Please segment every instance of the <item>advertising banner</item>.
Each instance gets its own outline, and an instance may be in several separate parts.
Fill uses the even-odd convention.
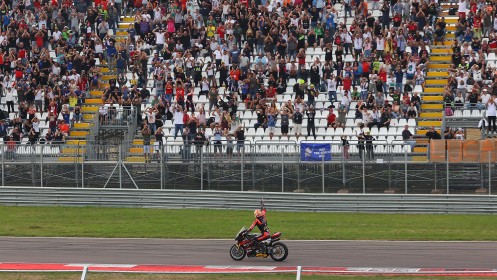
[[[300,148],[301,146],[301,161],[323,161],[323,157],[324,157],[324,161],[331,161],[331,146],[330,144],[322,143],[308,143],[302,142]]]

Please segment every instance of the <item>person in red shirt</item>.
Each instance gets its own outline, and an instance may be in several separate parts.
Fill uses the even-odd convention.
[[[332,108],[330,108],[329,111],[329,113],[327,117],[327,127],[330,128],[336,128],[336,115],[334,113]]]
[[[15,78],[17,82],[23,79],[24,68],[21,63],[21,59],[19,58],[16,62],[15,74]]]
[[[179,79],[178,79],[176,83],[176,98],[177,104],[181,106],[183,109],[184,111],[185,105],[185,90],[183,82]],[[167,91],[167,87],[166,85],[166,89]]]
[[[342,82],[343,84],[343,90],[351,91],[349,90],[351,90],[352,80],[350,77],[351,76],[346,75]]]
[[[417,25],[412,19],[408,25],[409,34],[415,34],[415,33],[417,29]]]
[[[473,36],[479,39],[481,38],[481,19],[480,14],[476,14],[473,19],[474,34]]]
[[[36,46],[37,44],[38,48],[43,48],[44,44],[44,35],[42,31],[38,31],[35,36]]]
[[[385,93],[386,94],[388,90],[387,89],[387,74],[385,70],[385,68],[381,67],[379,71],[378,76],[380,80],[382,83],[383,93]]]
[[[276,90],[271,83],[266,91],[266,98],[276,98]]]
[[[236,65],[234,65],[231,70],[230,72],[230,76],[233,80],[238,81],[239,81],[240,75],[241,75],[240,70]]]
[[[223,24],[221,23],[219,23],[219,25],[216,31],[216,32],[218,36],[219,40],[224,40],[225,36],[225,28]]]
[[[362,61],[363,77],[365,77],[369,79],[370,69],[370,64],[367,58],[366,58]]]
[[[58,126],[59,130],[65,135],[63,136],[67,136],[69,133],[69,129],[70,129],[68,124],[66,124],[64,120],[61,120],[60,124]]]
[[[393,18],[394,26],[395,27],[400,27],[400,26],[402,22],[402,18],[400,14],[398,13],[396,13]]]

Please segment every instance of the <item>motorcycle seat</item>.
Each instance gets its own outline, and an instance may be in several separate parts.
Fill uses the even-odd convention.
[[[281,232],[278,232],[274,233],[272,236],[271,234],[271,238],[276,238],[280,236],[281,236]]]

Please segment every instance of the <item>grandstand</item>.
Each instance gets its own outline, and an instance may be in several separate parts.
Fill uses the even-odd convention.
[[[117,78],[117,65],[108,65],[106,59],[96,58],[98,85],[91,87],[81,106],[84,121],[73,123],[63,145],[39,149],[34,152],[50,155],[59,155],[59,161],[76,161],[78,156],[87,153],[86,144],[91,143],[98,145],[116,145],[125,144],[127,160],[133,162],[145,162],[141,129],[137,122],[101,123],[99,110],[102,106],[116,111],[122,119],[123,112],[130,110],[140,115],[142,120],[146,119],[145,111],[154,102],[153,98],[157,93],[154,74],[156,48],[153,44],[148,50],[146,69],[151,69],[143,84],[150,92],[150,98],[137,107],[107,101],[109,81]],[[444,97],[447,85],[447,77],[452,63],[453,43],[456,39],[458,16],[448,16],[449,8],[455,6],[447,3],[440,3],[438,17],[445,17],[446,24],[444,41],[435,45],[435,40],[427,40],[428,44],[420,43],[429,54],[427,63],[417,62],[416,68],[420,66],[421,81],[408,90],[407,99],[411,100],[414,93],[418,94],[421,98],[422,103],[415,118],[395,117],[391,118],[390,125],[381,127],[374,125],[367,129],[378,143],[403,143],[402,132],[406,124],[418,143],[411,154],[413,160],[427,161],[427,142],[426,133],[432,126],[441,132],[444,128]],[[245,127],[246,141],[250,143],[299,143],[303,141],[314,141],[340,143],[343,135],[347,136],[352,146],[356,146],[358,142],[358,124],[365,122],[364,116],[357,116],[356,106],[361,104],[358,100],[352,100],[343,125],[336,127],[328,127],[328,109],[334,106],[334,112],[337,116],[344,94],[344,84],[337,87],[337,100],[330,102],[326,88],[323,92],[320,84],[315,86],[320,92],[315,98],[315,136],[307,134],[307,118],[305,114],[302,124],[302,136],[296,138],[291,120],[288,136],[283,135],[281,129],[281,114],[277,118],[273,135],[269,135],[272,129],[254,128],[258,120],[257,111],[250,108],[240,99],[235,104],[239,120],[232,125]],[[130,44],[130,32],[139,27],[142,15],[129,13],[120,17],[115,34],[110,28],[109,33],[116,42],[116,49],[130,54],[130,45],[140,50],[138,43]],[[310,70],[315,61],[320,61],[320,68],[327,59],[327,51],[325,45],[307,46],[301,60],[305,61],[305,68]],[[295,99],[295,84],[301,83],[298,78],[288,78],[285,86],[274,102],[274,107],[279,111],[284,107],[284,103],[289,100],[293,103]],[[183,142],[181,136],[175,137],[175,127],[174,120],[163,120],[163,145],[181,146]],[[337,24],[345,23],[348,30],[357,25],[354,18],[346,16],[344,4],[336,4],[327,10],[335,15]],[[454,110],[454,115],[446,118],[469,120],[468,126],[481,117],[484,110],[469,109]],[[203,107],[207,109],[210,102],[207,95],[200,95],[201,86],[194,87],[192,101],[196,108]],[[363,5],[351,10],[353,14],[359,13],[376,18],[382,18],[384,12],[372,5],[366,6],[369,10],[365,11]],[[125,68],[128,89],[132,87],[132,81],[136,80],[136,69]],[[204,55],[203,62],[202,76],[208,76],[207,62],[218,63],[212,58],[201,51]],[[344,63],[353,63],[357,60],[354,54],[354,45],[351,44],[352,49],[350,54],[342,55]],[[258,48],[254,47],[251,54],[251,69],[256,70],[255,58],[258,54]],[[413,48],[419,51],[417,43],[408,42],[404,51],[413,54]],[[49,48],[50,57],[56,62],[61,54],[58,50]],[[226,87],[220,87],[219,94],[224,101],[230,92]],[[333,40],[332,63],[337,61],[337,43]],[[490,65],[495,64],[495,54],[484,54]],[[188,10],[193,14],[195,10],[204,8],[189,2]],[[40,121],[40,127],[44,136],[48,127],[48,121]],[[406,85],[408,78],[405,72],[401,78],[401,86]],[[395,99],[391,95],[386,95],[385,99],[391,105]],[[270,81],[266,75],[262,83],[267,87]],[[221,76],[221,71],[216,71],[214,77],[218,81]],[[227,143],[227,135],[222,135],[220,142]],[[308,90],[312,76],[303,87]],[[213,136],[211,129],[207,128],[206,136]],[[46,114],[36,113],[40,119],[46,118]],[[18,113],[17,109],[10,115],[11,119]],[[375,149],[381,153],[382,149],[379,144]],[[21,153],[30,153],[23,146]],[[466,90],[471,91],[474,86],[468,85]],[[333,70],[334,75],[339,76],[338,70]],[[357,149],[352,149],[351,153],[358,153]],[[304,102],[310,101],[305,94]],[[23,144],[27,142],[27,138],[23,138]],[[405,21],[407,31],[409,22]],[[391,16],[396,8],[392,7]],[[427,32],[424,28],[420,33]],[[3,98],[2,105],[7,101]],[[73,119],[72,111],[69,118]],[[58,118],[63,120],[61,113]],[[225,21],[227,15],[222,15]]]

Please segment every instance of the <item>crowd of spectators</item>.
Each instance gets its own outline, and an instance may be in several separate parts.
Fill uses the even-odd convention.
[[[491,133],[497,133],[497,128],[495,124],[497,100],[495,96],[497,92],[495,60],[495,51],[497,47],[497,19],[496,14],[497,6],[494,2],[459,0],[454,8],[454,12],[458,17],[455,33],[455,41],[452,47],[451,66],[448,71],[449,76],[444,95],[445,111],[446,116],[460,117],[464,114],[455,114],[464,111],[485,110],[486,122],[483,123],[483,129]],[[447,139],[461,138],[460,136],[462,129],[446,130]]]
[[[175,140],[179,135],[191,143],[199,134],[216,142],[232,138],[239,142],[246,140],[243,132],[248,127],[269,130],[269,137],[301,137],[303,127],[308,136],[316,138],[316,111],[325,110],[326,126],[329,130],[345,126],[349,109],[356,110],[355,119],[368,127],[389,127],[391,119],[418,118],[422,98],[413,90],[418,86],[423,86],[429,61],[429,46],[436,38],[436,29],[441,28],[445,35],[445,25],[437,19],[439,7],[436,1],[382,1],[346,0],[342,2],[319,0],[269,1],[265,0],[217,1],[199,0],[195,2],[171,1],[166,3],[150,1],[134,1],[127,3],[126,10],[131,12],[135,22],[129,24],[127,31],[130,36],[117,47],[117,52],[110,59],[108,51],[99,51],[101,58],[115,64],[120,74],[105,91],[102,98],[105,103],[136,107],[145,117],[143,121],[157,139],[162,139],[167,132],[156,130],[167,121],[172,121],[174,125],[171,135]],[[241,107],[254,113],[255,121],[250,121],[237,110]],[[109,38],[103,31],[101,40]],[[145,102],[146,112],[140,111]],[[153,85],[147,82],[153,79]]]
[[[316,137],[316,110],[327,110],[326,128],[344,127],[349,110],[356,110],[355,118],[368,127],[388,127],[392,119],[418,118],[422,99],[413,91],[416,86],[423,86],[430,55],[429,44],[443,42],[447,33],[445,19],[436,17],[440,8],[436,1],[383,1],[345,0],[341,3],[323,0],[185,1],[106,1],[67,0],[59,1],[18,1],[3,1],[0,7],[2,32],[0,36],[2,92],[7,106],[2,136],[12,136],[16,127],[23,138],[32,132],[34,141],[50,141],[58,134],[64,136],[73,122],[82,120],[80,107],[87,95],[87,90],[105,87],[102,102],[127,106],[136,106],[151,134],[161,139],[165,133],[160,124],[170,120],[174,123],[173,138],[180,136],[191,142],[199,133],[218,142],[230,136],[237,141],[245,141],[244,131],[248,126],[269,130],[269,136],[301,136],[303,126],[309,136]],[[446,95],[452,94],[455,103],[458,94],[471,105],[470,95],[459,84],[474,81],[473,92],[485,86],[475,72],[493,74],[485,65],[484,54],[496,47],[494,4],[460,0],[455,51]],[[127,13],[135,20],[128,25],[126,39],[119,41],[118,26],[120,15]],[[102,85],[99,63],[107,65],[111,72],[118,75],[107,84]],[[242,105],[256,114],[256,122],[250,123],[237,110]],[[40,135],[39,125],[33,124],[34,117],[49,124],[48,135]],[[480,43],[480,37],[489,35],[489,41]],[[317,103],[321,94],[326,95],[325,102]],[[15,106],[19,107],[14,118],[10,118]],[[152,110],[141,111],[143,104]],[[196,102],[205,96],[206,103]],[[493,83],[487,86],[493,92]]]
[[[63,143],[74,123],[83,121],[83,115],[80,107],[87,95],[90,83],[95,83],[101,75],[97,59],[102,58],[99,52],[99,37],[102,33],[102,23],[107,21],[111,23],[118,21],[115,5],[106,1],[72,0],[5,0],[0,3],[1,32],[0,37],[0,86],[3,108],[1,112],[0,136],[12,146],[24,140],[31,144],[38,143]],[[106,36],[105,41],[107,53],[111,52],[113,39]]]

